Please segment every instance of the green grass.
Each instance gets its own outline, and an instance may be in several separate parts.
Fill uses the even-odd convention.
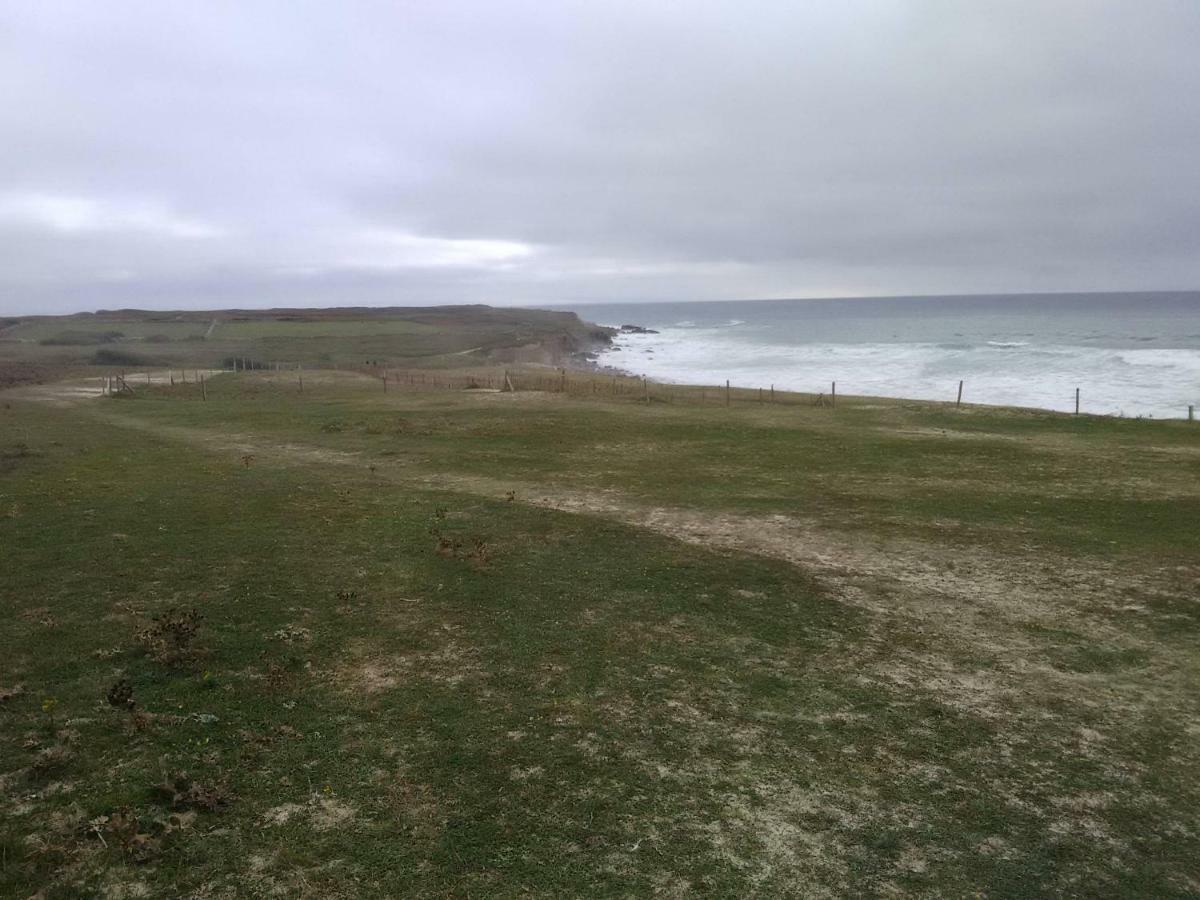
[[[78,316],[65,319],[55,318],[44,318],[28,321],[14,326],[5,333],[5,338],[32,341],[51,340],[64,333],[93,334],[99,335],[111,332],[120,332],[125,338],[140,340],[156,336],[160,336],[179,341],[204,335],[208,324],[201,322],[179,322],[168,320],[141,320],[127,319],[116,322],[89,316]]]
[[[437,333],[439,329],[433,325],[394,318],[373,321],[369,319],[339,321],[239,320],[220,321],[212,336],[219,339],[278,338],[320,338],[326,340],[342,337],[354,337],[380,335],[428,335]]]
[[[138,410],[160,421],[186,427],[246,429],[370,457],[396,456],[447,473],[481,477],[503,472],[508,478],[573,488],[617,489],[648,502],[760,514],[802,515],[830,521],[836,527],[919,534],[945,541],[946,523],[955,525],[952,541],[964,543],[1038,543],[1072,552],[1110,555],[1132,548],[1187,558],[1197,545],[1190,523],[1200,520],[1198,429],[1185,423],[1030,415],[1019,439],[1011,439],[1014,413],[981,407],[951,415],[932,405],[845,401],[837,411],[808,406],[770,407],[746,402],[730,410],[686,404],[608,403],[585,394],[587,415],[572,403],[538,403],[532,415],[528,404],[499,402],[495,396],[386,394],[372,383],[310,388],[301,396],[290,379],[214,383],[213,396],[234,404],[146,403]]]
[[[313,375],[302,396],[286,377],[247,375],[213,378],[205,404],[190,385],[62,406],[14,400],[0,404],[0,691],[22,686],[0,706],[0,894],[198,896],[687,895],[1194,896],[1200,850],[1198,712],[1196,479],[1200,432],[1178,425],[847,401],[835,411],[803,405],[708,407],[583,396],[388,391],[372,380]],[[148,655],[136,635],[156,614],[195,607],[204,617],[191,656],[171,666]],[[154,786],[182,771],[204,788],[227,783],[234,799],[221,809],[186,808],[165,836],[153,829],[173,811]],[[108,705],[104,695],[122,677],[131,684],[137,713]],[[125,817],[159,842],[139,851],[111,823]]]

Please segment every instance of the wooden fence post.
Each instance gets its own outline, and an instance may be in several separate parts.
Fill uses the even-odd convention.
[[[831,385],[830,406],[832,407],[836,406],[836,380]]]
[[[770,387],[770,402],[773,403],[775,402],[775,389],[773,383]]]
[[[202,395],[202,400],[206,402],[207,398],[206,381],[203,375],[199,377]]]
[[[726,402],[725,404],[728,408],[730,405],[730,382],[727,378],[726,385],[726,392],[725,390],[726,398],[725,396]]]
[[[956,408],[960,407],[961,403],[963,388],[963,382],[961,379],[958,384],[958,390],[956,402]]]
[[[1194,421],[1194,405],[1188,405],[1188,421]]]
[[[1075,391],[1075,407],[1074,414],[1079,416],[1080,406],[1080,389],[1077,387]]]

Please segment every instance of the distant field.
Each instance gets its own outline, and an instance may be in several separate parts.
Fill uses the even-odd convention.
[[[34,317],[8,322],[0,333],[0,365],[110,366],[120,368],[231,365],[234,357],[262,364],[317,367],[362,366],[369,362],[395,365],[460,366],[468,355],[472,362],[534,361],[559,364],[592,347],[602,332],[569,313],[467,306],[376,309],[185,312],[173,313],[130,311],[55,317]]]
[[[795,394],[760,403],[757,393],[678,388],[516,367],[516,394],[446,388],[498,384],[503,368],[396,372],[391,381],[345,372],[268,373],[218,374],[207,383],[139,385],[125,398],[84,399],[68,384],[0,392],[0,734],[0,846],[0,896],[99,896],[1028,896],[1195,897],[1200,890],[1200,533],[1200,425],[846,398],[834,409]]]
[[[278,320],[236,321],[220,321],[211,336],[217,339],[298,338],[329,338],[364,336],[395,335],[428,335],[442,331],[437,326],[395,318],[385,319],[339,320],[306,322]]]
[[[173,340],[184,340],[190,337],[201,337],[207,329],[207,324],[191,322],[125,320],[121,321],[98,320],[92,317],[71,317],[70,321],[50,320],[37,320],[15,325],[3,334],[3,338],[30,341],[51,340],[62,334],[119,332],[127,338],[143,340],[153,336],[163,336]]]

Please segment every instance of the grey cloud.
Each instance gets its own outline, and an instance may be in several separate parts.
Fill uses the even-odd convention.
[[[108,3],[11,4],[0,15],[0,312],[32,312],[119,305],[482,302],[496,303],[1017,290],[1195,288],[1200,274],[1200,172],[1193,162],[1200,134],[1200,7],[1188,0],[1131,4],[1107,0],[985,3],[877,0],[852,4],[732,3]]]

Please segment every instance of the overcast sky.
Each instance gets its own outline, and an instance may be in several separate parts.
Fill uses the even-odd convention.
[[[1195,0],[970,0],[692,3],[661,0],[354,2],[79,2],[0,0],[0,313],[57,312],[118,306],[181,307],[479,302],[506,303],[1200,287],[1200,3]]]

